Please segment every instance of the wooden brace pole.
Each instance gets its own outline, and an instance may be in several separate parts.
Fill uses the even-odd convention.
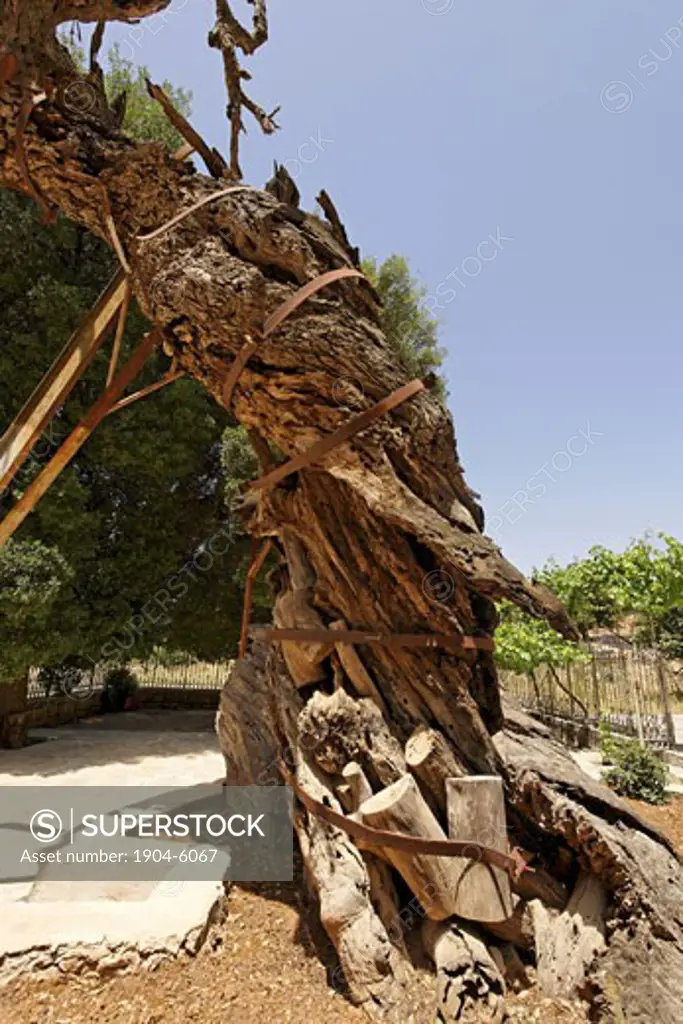
[[[18,502],[0,524],[0,548],[7,542],[90,436],[96,427],[106,416],[125,389],[138,374],[160,340],[161,330],[153,329],[143,340],[107,388],[36,478],[32,482]]]

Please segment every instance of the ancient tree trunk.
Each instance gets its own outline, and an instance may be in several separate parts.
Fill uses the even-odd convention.
[[[167,0],[18,0],[0,6],[0,35],[11,55],[0,63],[0,181],[6,186],[28,192],[108,241],[130,268],[135,295],[149,318],[163,330],[164,351],[222,402],[232,364],[248,340],[257,343],[232,391],[232,410],[256,442],[267,440],[289,459],[406,383],[407,373],[381,330],[376,296],[364,280],[340,280],[313,296],[265,337],[264,321],[306,283],[331,270],[354,265],[355,256],[327,199],[328,223],[296,208],[296,194],[213,181],[153,144],[134,144],[122,136],[99,93],[94,103],[73,101],[82,83],[54,35],[55,25],[67,20],[128,19],[161,10]],[[591,786],[553,743],[518,716],[506,732],[492,654],[470,649],[458,657],[444,649],[335,644],[317,648],[302,668],[288,652],[256,646],[236,666],[222,696],[218,725],[229,782],[273,783],[278,777],[277,758],[285,754],[302,787],[341,812],[348,763],[359,764],[373,793],[414,777],[434,823],[447,831],[445,779],[469,773],[503,778],[511,843],[522,844],[541,870],[518,884],[517,894],[529,900],[544,892],[549,904],[574,883],[580,869],[598,876],[608,895],[607,947],[586,970],[584,993],[597,1005],[606,1006],[612,988],[623,993],[635,1022],[658,1003],[658,1019],[671,1024],[679,1018],[675,987],[683,988],[683,872],[663,841],[599,787]],[[507,598],[571,635],[565,613],[549,593],[525,580],[484,534],[483,514],[462,476],[450,414],[437,398],[424,391],[272,490],[255,491],[245,506],[252,535],[272,538],[284,564],[278,619],[386,633],[494,635],[496,598]],[[404,1021],[416,988],[415,972],[405,955],[404,933],[425,915],[418,899],[398,887],[387,896],[397,904],[393,924],[386,897],[377,900],[377,871],[348,835],[300,809],[295,822],[309,877],[354,1000]],[[428,935],[441,977],[485,978],[494,1020],[500,1015],[500,982],[488,956],[476,944],[495,944],[494,922],[475,940],[458,930]],[[648,972],[638,992],[633,967],[641,960]],[[343,404],[348,379],[354,382],[352,407]],[[523,911],[514,931],[527,946]]]

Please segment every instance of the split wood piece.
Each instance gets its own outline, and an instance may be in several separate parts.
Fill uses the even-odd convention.
[[[531,904],[535,930],[537,973],[538,986],[547,997],[572,997],[580,994],[585,985],[587,971],[594,958],[605,949],[605,921],[607,905],[607,893],[595,874],[585,872],[581,874],[565,911],[559,914],[551,913],[539,900]]]
[[[399,832],[422,839],[445,840],[446,836],[421,794],[413,777],[409,775],[370,798],[358,809],[363,823],[390,832]],[[460,872],[457,860],[386,848],[385,853],[394,867],[402,876],[421,903],[427,916],[434,920],[444,920],[457,912],[456,896]]]
[[[182,114],[177,109],[161,87],[153,83],[149,79],[145,79],[148,93],[155,100],[160,103],[168,119],[173,126],[182,136],[191,148],[200,154],[212,176],[217,179],[234,177],[228,167],[227,163],[215,148],[210,148]]]
[[[173,155],[173,157],[176,161],[183,162],[189,158],[195,151],[195,147],[190,143],[186,141]]]
[[[392,648],[445,648],[456,655],[466,651],[476,650],[493,651],[494,643],[491,638],[465,636],[458,634],[384,634],[361,630],[344,630],[335,627],[334,643],[357,644],[376,644]],[[332,630],[316,630],[272,629],[259,627],[251,631],[254,637],[262,640],[275,642],[292,641],[303,643],[321,642],[332,639]]]
[[[466,775],[465,768],[459,761],[442,733],[438,730],[422,725],[417,727],[407,741],[405,749],[407,767],[419,782],[429,803],[440,813],[446,810],[446,779]]]
[[[273,488],[289,475],[311,465],[404,402],[425,390],[425,384],[419,380],[413,380],[380,401],[370,408],[353,417],[332,433],[322,438],[305,451],[300,453],[270,473],[250,483],[247,488],[254,490],[268,490]]]
[[[278,765],[281,775],[307,810],[328,823],[345,832],[353,838],[370,844],[387,848],[387,856],[395,866],[394,851],[443,861],[448,858],[471,856],[507,870],[513,875],[530,870],[517,850],[513,850],[509,856],[502,855],[500,851],[484,847],[475,842],[461,842],[441,838],[444,834],[419,792],[412,776],[408,776],[372,797],[373,802],[389,790],[395,791],[386,799],[393,804],[400,802],[401,793],[395,793],[398,786],[416,793],[422,803],[419,809],[421,813],[426,812],[428,824],[434,835],[434,824],[438,832],[436,838],[424,838],[413,833],[388,830],[370,825],[365,820],[365,807],[359,808],[362,823],[334,811],[328,806],[316,800],[300,787],[282,759],[278,759]],[[423,896],[439,899],[439,893],[433,894],[430,889]],[[384,806],[380,802],[379,815],[386,816]],[[371,814],[378,809],[370,807]],[[439,873],[436,866],[433,873]]]
[[[497,964],[481,939],[472,931],[460,923],[439,924],[432,921],[425,921],[421,929],[424,946],[437,969],[438,1012],[440,1020],[447,1024],[481,1018],[482,1009],[487,1008],[486,1020],[490,1024],[502,1024],[505,1016],[505,983]]]
[[[372,699],[381,711],[386,715],[387,709],[382,695],[364,666],[353,645],[348,643],[336,642],[335,647],[343,669],[359,695]],[[330,623],[330,631],[347,631],[346,623],[341,620]]]
[[[0,524],[0,548],[5,544],[90,436],[95,428],[106,416],[117,399],[142,368],[161,338],[161,330],[155,329],[147,334],[109,386],[76,427],[36,478],[32,482],[20,499]]]
[[[390,938],[371,897],[372,884],[367,863],[348,836],[329,829],[316,818],[295,811],[294,822],[306,870],[319,899],[321,921],[339,956],[341,969],[336,972],[335,981],[345,980],[352,1001],[362,1005],[370,1017],[392,1024],[402,1024],[411,1019],[410,1013],[395,1013],[414,988],[415,976],[409,960],[403,956],[397,943]],[[335,797],[324,775],[307,762],[300,748],[296,753],[297,771],[302,789],[315,793],[317,798],[309,798],[330,810],[337,805]],[[394,917],[399,915],[396,907]]]
[[[73,334],[57,358],[0,440],[0,492],[5,489],[18,471],[59,405],[63,403],[102,345],[107,332],[123,302],[127,286],[125,275],[119,271],[112,279],[91,310]]]
[[[364,277],[362,272],[347,267],[328,272],[319,276],[300,288],[280,306],[266,319],[261,336],[265,339],[276,330],[295,310],[316,293],[331,283],[342,279]],[[247,362],[257,349],[259,344],[248,336],[246,341],[231,365],[223,389],[223,403],[226,409],[230,410],[234,388]]]
[[[333,643],[328,641],[305,645],[294,643],[282,643],[282,650],[285,661],[297,688],[321,681],[327,677],[322,662],[329,656],[333,649]],[[286,590],[278,596],[275,602],[273,617],[276,625],[284,627],[310,627],[317,630],[322,628],[324,624],[319,614],[312,605],[312,591],[306,589]]]
[[[506,855],[509,848],[502,779],[497,775],[446,779],[446,794],[449,834],[451,838],[461,840],[471,837],[487,847],[496,848]],[[466,919],[484,922],[504,921],[511,917],[514,909],[510,887],[509,875],[498,868],[469,859],[456,862],[458,881],[454,913]]]
[[[362,823],[358,808],[365,799],[369,799],[373,792],[365,774],[356,762],[351,762],[343,770],[342,775],[345,781],[336,785],[335,790],[344,809],[352,821]],[[371,854],[389,865],[391,865],[382,848],[374,846],[361,840],[356,840],[357,848],[365,853]],[[362,784],[355,777],[357,771],[362,777]]]
[[[272,546],[272,539],[266,539],[257,555],[255,551],[256,539],[253,537],[251,564],[247,574],[239,649],[239,657],[244,658],[247,646],[249,625],[253,596],[253,586],[258,575]]]

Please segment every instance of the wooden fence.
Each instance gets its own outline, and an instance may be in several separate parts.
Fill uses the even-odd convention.
[[[600,721],[607,722],[614,731],[638,737],[643,742],[656,747],[673,747],[676,742],[676,713],[683,708],[683,676],[679,676],[666,661],[651,651],[625,651],[594,652],[590,660],[555,669],[546,665],[527,675],[502,671],[500,677],[503,688],[529,710],[554,719],[566,719],[583,724],[597,726]]]

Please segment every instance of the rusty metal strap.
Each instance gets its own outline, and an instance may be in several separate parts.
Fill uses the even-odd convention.
[[[283,303],[265,322],[263,333],[265,338],[272,333],[288,316],[308,299],[330,283],[347,278],[363,278],[364,274],[360,271],[349,267],[344,267],[324,273],[306,284]]]
[[[425,390],[425,384],[419,380],[413,381],[387,396],[369,409],[353,417],[335,431],[315,443],[309,448],[267,474],[250,483],[247,489],[258,490],[266,490],[274,487],[286,477],[310,465],[408,399]]]
[[[253,638],[277,642],[322,643],[376,644],[389,647],[428,648],[445,648],[458,651],[473,650],[494,651],[494,640],[488,637],[476,637],[457,634],[384,634],[360,630],[282,629],[259,628],[253,631]]]
[[[286,318],[309,298],[323,288],[335,281],[353,277],[365,277],[361,271],[346,267],[331,271],[321,275],[306,284],[291,296],[266,319],[261,336],[265,339],[280,326]],[[223,397],[225,408],[230,409],[233,390],[248,360],[258,347],[258,343],[249,337],[231,365],[223,390]]]
[[[250,565],[247,575],[247,581],[245,589],[239,649],[239,657],[243,658],[246,653],[249,632],[249,628],[253,599],[253,588],[256,579],[274,542],[270,538],[265,540],[257,555],[256,550],[256,538],[252,538]]]
[[[515,847],[509,855],[475,842],[451,840],[428,840],[402,833],[379,829],[356,821],[335,811],[311,796],[298,784],[284,763],[280,758],[279,768],[284,780],[292,789],[305,808],[311,813],[345,832],[353,838],[378,847],[395,849],[415,854],[465,858],[507,871],[513,881],[519,879],[524,872],[534,872],[527,864],[520,850]]]
[[[235,193],[251,191],[259,191],[252,186],[246,185],[234,185],[224,189],[208,194],[155,230],[145,235],[141,235],[137,236],[137,240],[142,243],[148,242],[162,235],[194,213],[205,206],[225,196]]]

